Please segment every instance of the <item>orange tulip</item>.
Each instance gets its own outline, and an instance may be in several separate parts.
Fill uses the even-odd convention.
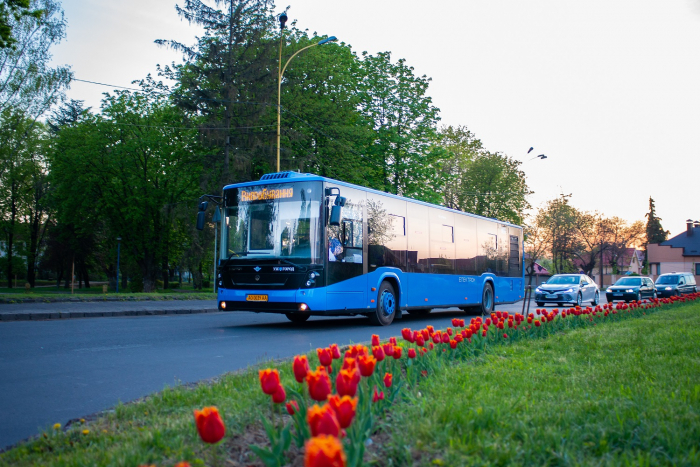
[[[263,392],[268,395],[273,395],[277,390],[280,383],[279,374],[277,370],[266,369],[259,371],[259,377],[262,389]]]
[[[328,348],[317,348],[317,352],[320,363],[323,366],[330,366],[332,363],[332,354],[330,349]]]
[[[331,392],[331,384],[329,376],[323,367],[318,367],[317,371],[310,371],[307,375],[306,379],[308,386],[310,396],[313,400],[320,401],[325,401]]]
[[[223,422],[216,407],[204,407],[201,411],[195,409],[194,412],[195,421],[198,432],[202,440],[207,443],[214,444],[221,440],[225,434],[225,427]]]
[[[336,390],[339,395],[354,397],[357,392],[357,387],[360,379],[360,375],[358,371],[354,369],[344,370],[341,369],[336,378]]]
[[[173,467],[191,467],[189,463],[185,461],[182,461],[178,463]]]
[[[306,442],[305,446],[304,467],[346,467],[346,457],[341,443],[336,437],[321,435],[320,436],[312,438]]]
[[[346,356],[343,362],[341,369],[349,370],[350,369],[356,369],[357,367],[357,359],[352,357],[348,357]]]
[[[309,371],[308,358],[304,355],[300,356],[295,356],[293,363],[293,371],[296,381],[300,383],[304,380]]]
[[[360,373],[363,377],[368,377],[372,375],[374,371],[377,361],[373,356],[360,355],[358,360]]]
[[[341,428],[334,410],[329,404],[326,404],[321,407],[315,404],[307,411],[307,421],[313,437],[323,434],[337,437],[340,433]]]
[[[333,395],[329,397],[329,405],[333,408],[341,428],[348,428],[351,424],[356,412],[356,408],[358,401],[357,397],[352,398],[348,396],[343,396]]]

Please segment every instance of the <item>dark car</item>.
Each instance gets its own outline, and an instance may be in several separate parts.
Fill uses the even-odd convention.
[[[607,301],[610,303],[617,300],[622,300],[629,302],[634,300],[638,301],[649,298],[657,298],[657,290],[651,278],[647,277],[624,277],[617,280],[615,284],[607,288],[606,293]]]
[[[679,296],[685,294],[697,292],[697,287],[694,275],[690,273],[667,273],[659,276],[656,281],[657,292],[659,297]]]
[[[593,306],[597,305],[600,300],[599,290],[596,284],[586,274],[560,274],[552,276],[546,283],[544,283],[535,289],[535,299],[538,306],[544,306],[544,303],[553,302],[560,306],[567,302],[580,306],[583,301],[590,301]]]

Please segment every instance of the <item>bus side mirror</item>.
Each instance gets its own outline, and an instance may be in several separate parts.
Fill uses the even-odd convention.
[[[340,226],[341,212],[342,207],[338,205],[333,205],[331,208],[330,218],[329,223],[331,226]]]
[[[196,228],[198,230],[203,230],[205,221],[205,212],[203,211],[199,211],[197,215]]]

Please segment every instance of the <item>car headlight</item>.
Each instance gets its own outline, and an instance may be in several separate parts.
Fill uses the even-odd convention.
[[[538,287],[538,288],[535,289],[536,293],[541,293],[544,291]]]
[[[611,293],[613,292],[613,289],[612,288],[608,288],[606,291],[606,292]]]
[[[633,293],[634,291],[634,289],[626,289],[625,292],[628,293]]]
[[[665,287],[665,290],[668,291],[672,290],[672,287]]]
[[[570,288],[566,290],[565,293],[572,293],[574,292],[574,288]]]

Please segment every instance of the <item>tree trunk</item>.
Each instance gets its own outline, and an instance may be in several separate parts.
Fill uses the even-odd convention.
[[[81,274],[85,284],[85,288],[90,288],[89,278],[88,273],[87,267],[85,263],[84,259],[80,261],[80,268]]]

